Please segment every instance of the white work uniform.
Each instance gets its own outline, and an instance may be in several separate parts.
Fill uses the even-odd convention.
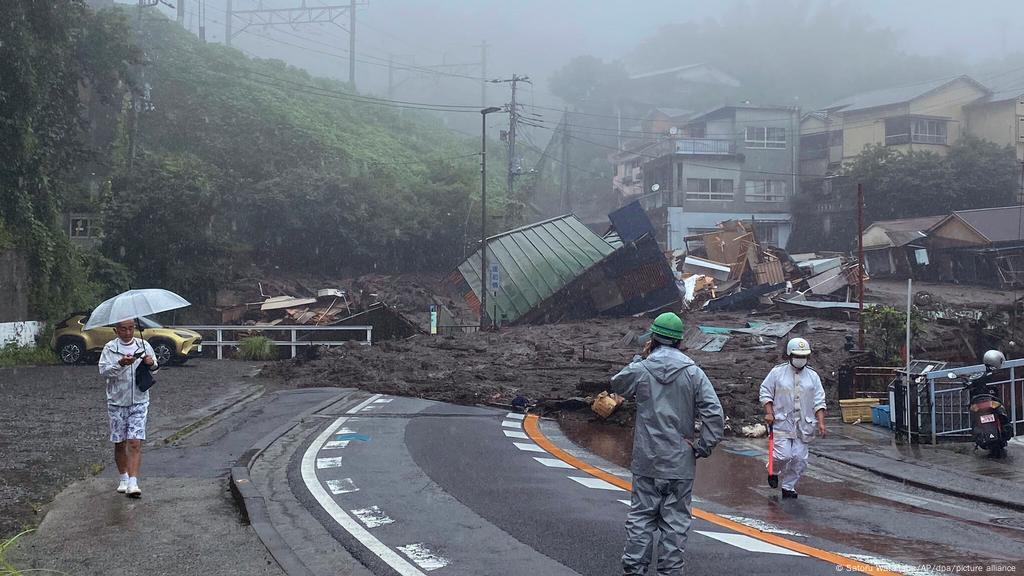
[[[783,489],[793,491],[806,465],[808,457],[807,443],[813,439],[816,429],[816,412],[826,408],[824,390],[819,377],[809,366],[799,372],[788,363],[772,368],[760,387],[759,399],[762,405],[772,402],[775,416],[774,429],[774,453],[776,462],[780,465],[779,474]]]

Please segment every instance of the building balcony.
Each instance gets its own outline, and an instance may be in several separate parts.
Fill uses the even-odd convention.
[[[726,140],[699,138],[681,138],[674,141],[675,154],[690,155],[732,155],[736,153],[735,143],[730,140]]]

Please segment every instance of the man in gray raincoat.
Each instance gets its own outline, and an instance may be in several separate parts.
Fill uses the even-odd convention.
[[[687,533],[691,523],[691,495],[697,457],[707,457],[724,433],[724,418],[719,398],[704,372],[679,349],[684,327],[681,320],[675,313],[664,313],[656,318],[651,328],[652,339],[645,348],[642,356],[635,356],[632,362],[612,378],[613,390],[626,397],[636,396],[637,409],[631,470],[633,474],[631,506],[626,523],[627,537],[622,562],[625,575],[645,575],[651,559],[653,535],[658,530],[657,571],[658,576],[677,576],[682,574]],[[696,420],[701,422],[700,432],[696,431]]]

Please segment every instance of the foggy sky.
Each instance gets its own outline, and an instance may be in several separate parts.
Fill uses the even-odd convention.
[[[550,74],[575,56],[588,54],[608,59],[619,59],[664,24],[723,17],[736,2],[729,0],[642,0],[632,3],[603,0],[519,0],[515,2],[484,0],[371,0],[357,11],[357,53],[363,62],[357,63],[357,85],[361,91],[384,95],[387,90],[387,58],[421,67],[445,63],[474,63],[479,60],[481,39],[490,43],[487,77],[506,77],[512,73],[529,74],[536,82],[522,94],[526,101],[560,106],[560,102],[545,90]],[[851,3],[879,26],[900,31],[905,51],[924,55],[952,55],[972,63],[1024,50],[1024,0],[861,0]],[[313,25],[283,31],[257,30],[237,36],[234,45],[258,57],[283,59],[316,75],[348,79],[348,34],[330,25]],[[392,75],[396,98],[475,105],[480,103],[480,83],[472,80],[397,70]],[[177,0],[186,2],[187,22],[196,27],[200,2],[206,2],[208,40],[223,42],[225,0]],[[488,105],[501,104],[508,98],[506,86],[489,87]],[[480,76],[478,67],[444,68],[455,75]],[[304,0],[263,0],[264,7],[296,6]],[[261,0],[233,0],[236,9],[255,8]],[[310,5],[333,3],[347,4],[348,0],[305,0]],[[804,0],[812,9],[820,0]],[[748,4],[775,0],[747,0]],[[680,64],[689,63],[681,54]],[[173,10],[162,8],[170,16]]]

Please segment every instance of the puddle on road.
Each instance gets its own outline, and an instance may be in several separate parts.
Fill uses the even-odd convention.
[[[821,481],[804,475],[799,486],[800,500],[781,503],[777,492],[768,487],[766,467],[761,459],[754,457],[748,446],[736,443],[730,447],[727,439],[709,459],[699,461],[694,493],[704,499],[724,505],[781,528],[841,543],[903,562],[935,564],[940,559],[956,559],[956,563],[975,563],[983,565],[1010,562],[1024,570],[1024,562],[1015,553],[1024,546],[1024,535],[1008,527],[967,520],[897,502],[855,490],[848,485]],[[575,444],[613,463],[628,468],[632,452],[632,430],[615,423],[580,418],[577,413],[559,417],[560,430]]]

